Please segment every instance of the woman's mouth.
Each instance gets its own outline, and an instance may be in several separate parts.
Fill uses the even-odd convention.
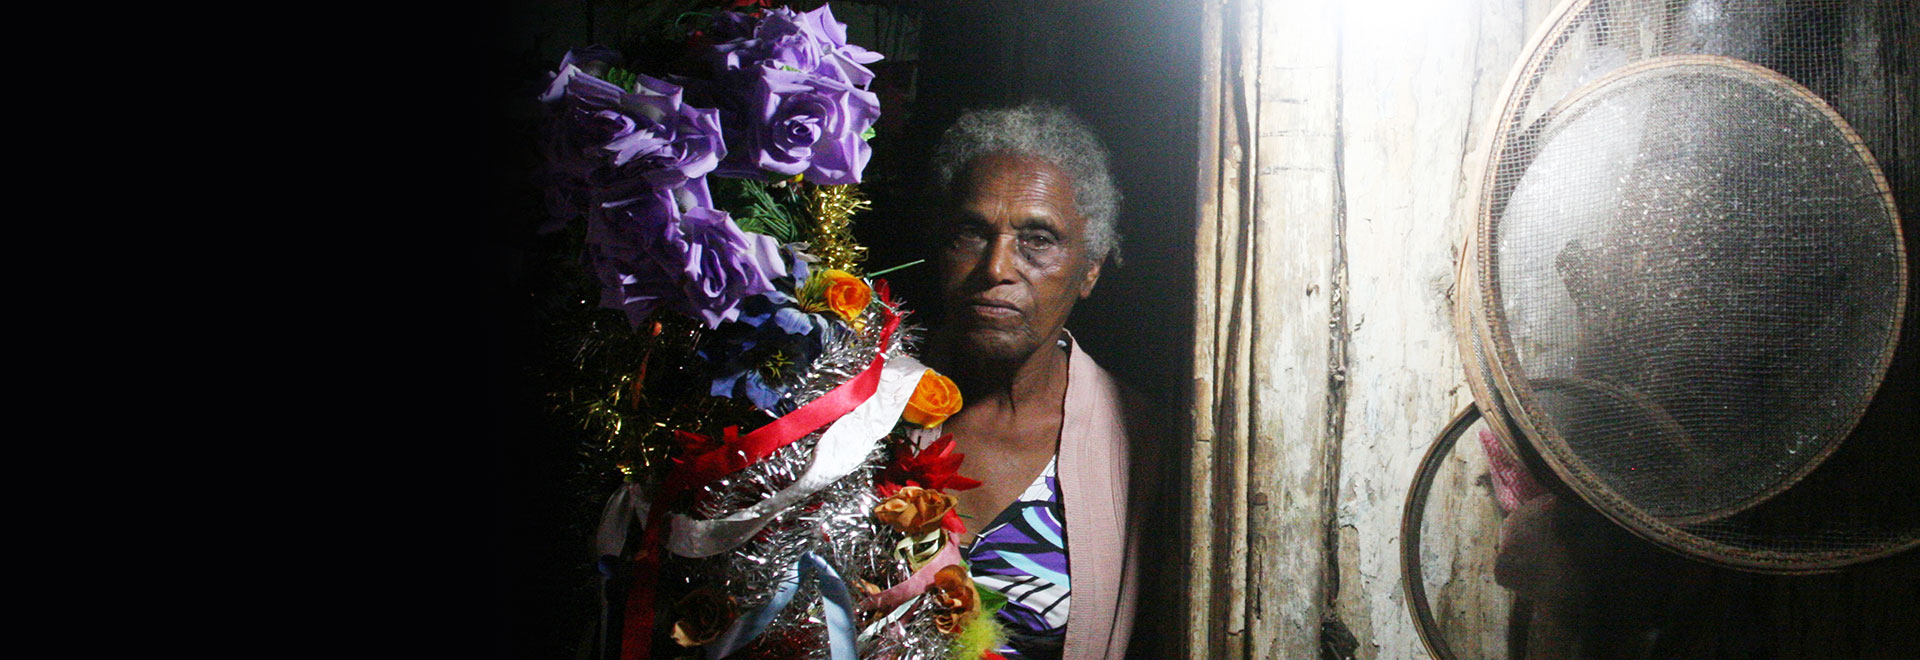
[[[968,305],[975,316],[986,318],[1011,318],[1020,316],[1021,312],[1017,307],[1009,303],[994,301],[977,301],[970,301]]]

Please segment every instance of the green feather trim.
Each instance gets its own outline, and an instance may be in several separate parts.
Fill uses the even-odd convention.
[[[949,657],[953,660],[978,660],[985,652],[998,650],[1005,642],[1006,634],[996,615],[1008,600],[1000,593],[980,588],[976,585],[976,592],[981,609],[954,640],[953,652]]]

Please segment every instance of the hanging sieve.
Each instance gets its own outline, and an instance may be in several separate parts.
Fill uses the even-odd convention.
[[[1474,416],[1490,431],[1508,454],[1517,457],[1531,471],[1544,473],[1550,469],[1518,436],[1517,424],[1512,418],[1506,403],[1493,379],[1488,353],[1481,333],[1467,330],[1481,326],[1476,313],[1478,306],[1468,303],[1479,299],[1479,292],[1472,274],[1473,258],[1459,260],[1455,279],[1458,290],[1454,292],[1453,319],[1457,348],[1465,363],[1466,382],[1476,404]],[[1467,234],[1462,254],[1473,253],[1473,234]]]
[[[1887,143],[1884,122],[1874,123],[1870,141],[1802,81],[1844,94],[1846,61],[1800,18],[1845,15],[1839,3],[1573,3],[1563,5],[1516,74],[1495,125],[1477,223],[1464,254],[1456,320],[1469,383],[1497,436],[1543,463],[1583,499],[1623,526],[1671,550],[1738,568],[1791,572],[1831,568],[1909,549],[1916,544],[1915,430],[1868,410],[1895,356],[1908,306],[1908,267],[1894,197],[1867,143]],[[1724,29],[1728,24],[1787,26],[1769,30]],[[1727,54],[1738,55],[1792,70],[1793,76]],[[1886,100],[1851,106],[1885,109]]]

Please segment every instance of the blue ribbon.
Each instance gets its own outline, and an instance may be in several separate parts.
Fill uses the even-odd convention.
[[[798,559],[780,580],[780,587],[769,601],[760,607],[739,617],[722,636],[707,645],[708,660],[721,660],[757,638],[775,617],[788,606],[803,583],[811,578],[823,597],[824,618],[828,631],[830,651],[832,660],[856,660],[853,602],[844,579],[817,553],[809,552]]]

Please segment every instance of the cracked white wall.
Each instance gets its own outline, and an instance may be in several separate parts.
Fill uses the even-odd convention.
[[[1339,588],[1334,611],[1360,642],[1356,658],[1390,660],[1427,657],[1407,609],[1400,582],[1400,522],[1409,483],[1427,446],[1457,411],[1470,402],[1450,322],[1449,298],[1460,238],[1470,227],[1470,180],[1478,171],[1466,158],[1482,140],[1482,125],[1520,51],[1552,3],[1521,0],[1347,1],[1341,28],[1340,112],[1347,276],[1345,325],[1347,350],[1345,414],[1341,430],[1336,514]],[[1433,569],[1459,582],[1445,582],[1447,595],[1488,605],[1485,616],[1504,615],[1505,592],[1490,583],[1491,544],[1497,519],[1490,492],[1469,483],[1440,484],[1435,512],[1446,510],[1445,523],[1479,528],[1486,545],[1434,559]],[[1475,632],[1454,639],[1500,649],[1504,626],[1475,621]],[[1465,479],[1484,472],[1484,464],[1454,473]],[[1457,454],[1478,459],[1478,452],[1466,446]],[[1467,647],[1463,657],[1487,657]]]

